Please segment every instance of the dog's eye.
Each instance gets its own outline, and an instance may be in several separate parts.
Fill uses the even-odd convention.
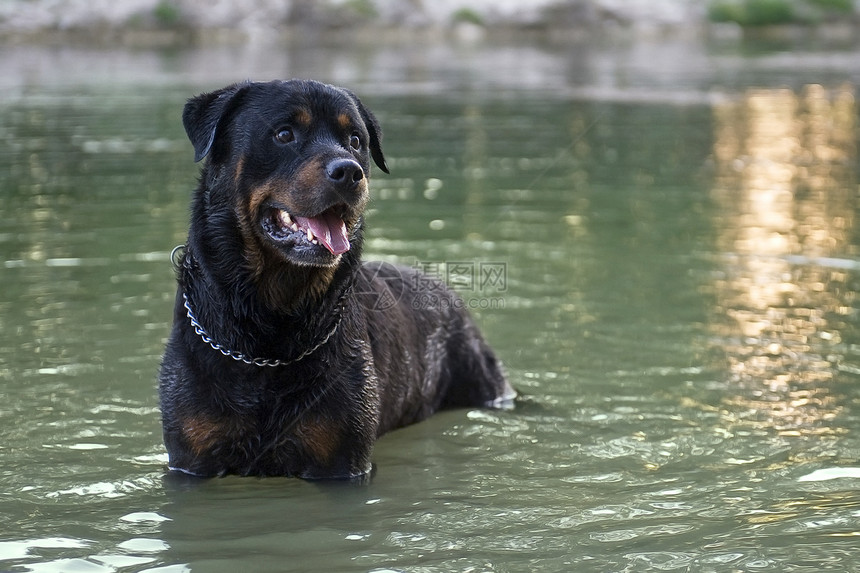
[[[354,134],[353,134],[350,139],[350,145],[353,149],[358,150],[362,149],[361,148],[361,141],[358,135]]]
[[[292,143],[295,139],[294,131],[290,128],[282,128],[277,131],[274,138],[278,143],[285,144]]]

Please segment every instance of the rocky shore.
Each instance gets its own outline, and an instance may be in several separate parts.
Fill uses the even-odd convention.
[[[590,30],[607,28],[642,31],[684,28],[701,24],[706,18],[706,3],[697,0],[493,0],[258,0],[252,3],[241,0],[61,0],[0,0],[0,39],[30,39],[59,34],[74,34],[94,40],[138,35],[156,38],[195,40],[224,36],[249,39],[262,35],[275,34],[290,27],[348,30],[353,28],[401,30],[467,28],[472,27],[477,29]]]

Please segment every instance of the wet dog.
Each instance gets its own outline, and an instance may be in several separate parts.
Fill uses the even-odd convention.
[[[386,173],[379,123],[352,92],[311,80],[237,84],[188,100],[182,120],[198,161],[207,156],[193,200],[187,245],[176,261],[178,282],[173,325],[160,370],[159,387],[164,436],[170,469],[204,477],[229,474],[353,479],[370,471],[374,440],[387,431],[422,420],[443,407],[500,406],[514,397],[497,359],[454,294],[410,268],[360,261],[371,160]],[[426,289],[432,289],[434,305],[426,304]]]

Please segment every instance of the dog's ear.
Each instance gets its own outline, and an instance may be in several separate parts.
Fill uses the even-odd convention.
[[[218,126],[220,122],[237,101],[237,95],[249,86],[249,82],[235,84],[213,92],[202,94],[188,100],[184,108],[182,116],[183,125],[195,151],[195,162],[202,160],[209,152],[215,139]]]
[[[356,95],[351,90],[344,90],[350,97],[356,105],[358,109],[369,135],[369,141],[371,157],[379,168],[384,172],[388,174],[389,172],[381,146],[382,132],[380,125],[374,115],[364,106]]]

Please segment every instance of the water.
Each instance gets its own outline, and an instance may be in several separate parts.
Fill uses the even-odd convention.
[[[0,174],[0,380],[4,394],[0,407],[0,570],[42,572],[441,571],[846,571],[860,561],[860,418],[860,365],[857,87],[860,61],[851,47],[739,53],[726,46],[665,42],[603,49],[578,45],[435,45],[275,50],[253,45],[172,52],[11,47],[0,56]],[[237,477],[195,482],[166,474],[154,378],[169,325],[174,288],[169,252],[184,240],[189,196],[197,170],[178,118],[185,97],[238,79],[307,76],[352,86],[379,116],[392,175],[374,174],[367,256],[419,266],[460,289],[525,398],[514,412],[452,411],[383,437],[375,449],[376,474],[368,486]]]

